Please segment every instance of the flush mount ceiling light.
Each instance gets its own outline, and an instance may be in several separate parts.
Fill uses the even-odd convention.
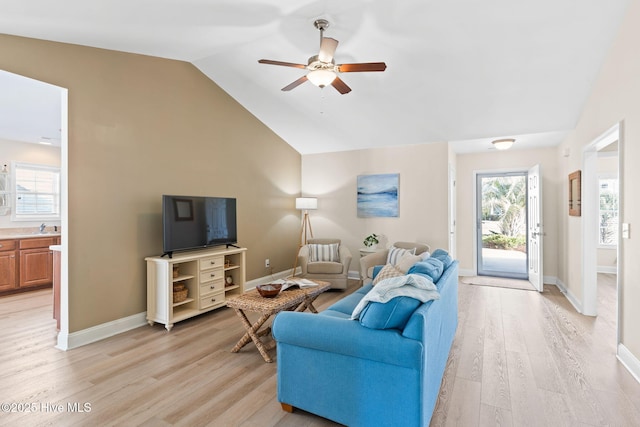
[[[313,84],[321,88],[331,84],[335,80],[336,76],[335,72],[330,70],[318,69],[308,73],[306,77]]]
[[[512,138],[506,138],[504,139],[500,139],[492,141],[492,143],[496,149],[501,150],[506,150],[510,148],[516,140]]]

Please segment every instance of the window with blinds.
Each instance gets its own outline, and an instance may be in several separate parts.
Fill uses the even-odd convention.
[[[14,220],[27,220],[58,219],[60,216],[60,169],[56,167],[15,162],[13,166],[15,199]]]

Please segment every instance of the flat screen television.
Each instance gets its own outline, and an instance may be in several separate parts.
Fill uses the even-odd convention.
[[[163,255],[171,257],[173,252],[224,245],[228,246],[235,246],[237,239],[236,198],[163,195],[162,202],[163,242]]]

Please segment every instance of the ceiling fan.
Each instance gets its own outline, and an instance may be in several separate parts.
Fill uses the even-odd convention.
[[[326,19],[319,19],[314,22],[314,26],[320,31],[320,49],[318,54],[309,58],[307,65],[287,62],[264,59],[260,59],[258,63],[292,67],[309,70],[308,73],[290,84],[281,89],[284,91],[290,91],[308,80],[315,85],[322,88],[330,84],[341,94],[348,94],[352,89],[342,80],[338,77],[337,73],[354,72],[366,72],[383,71],[387,68],[384,62],[341,64],[335,65],[334,54],[338,44],[338,40],[322,36],[327,27],[328,29],[329,23]]]

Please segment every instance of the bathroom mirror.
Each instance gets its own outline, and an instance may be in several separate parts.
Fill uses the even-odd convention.
[[[581,171],[579,170],[569,174],[569,216],[581,216]]]

